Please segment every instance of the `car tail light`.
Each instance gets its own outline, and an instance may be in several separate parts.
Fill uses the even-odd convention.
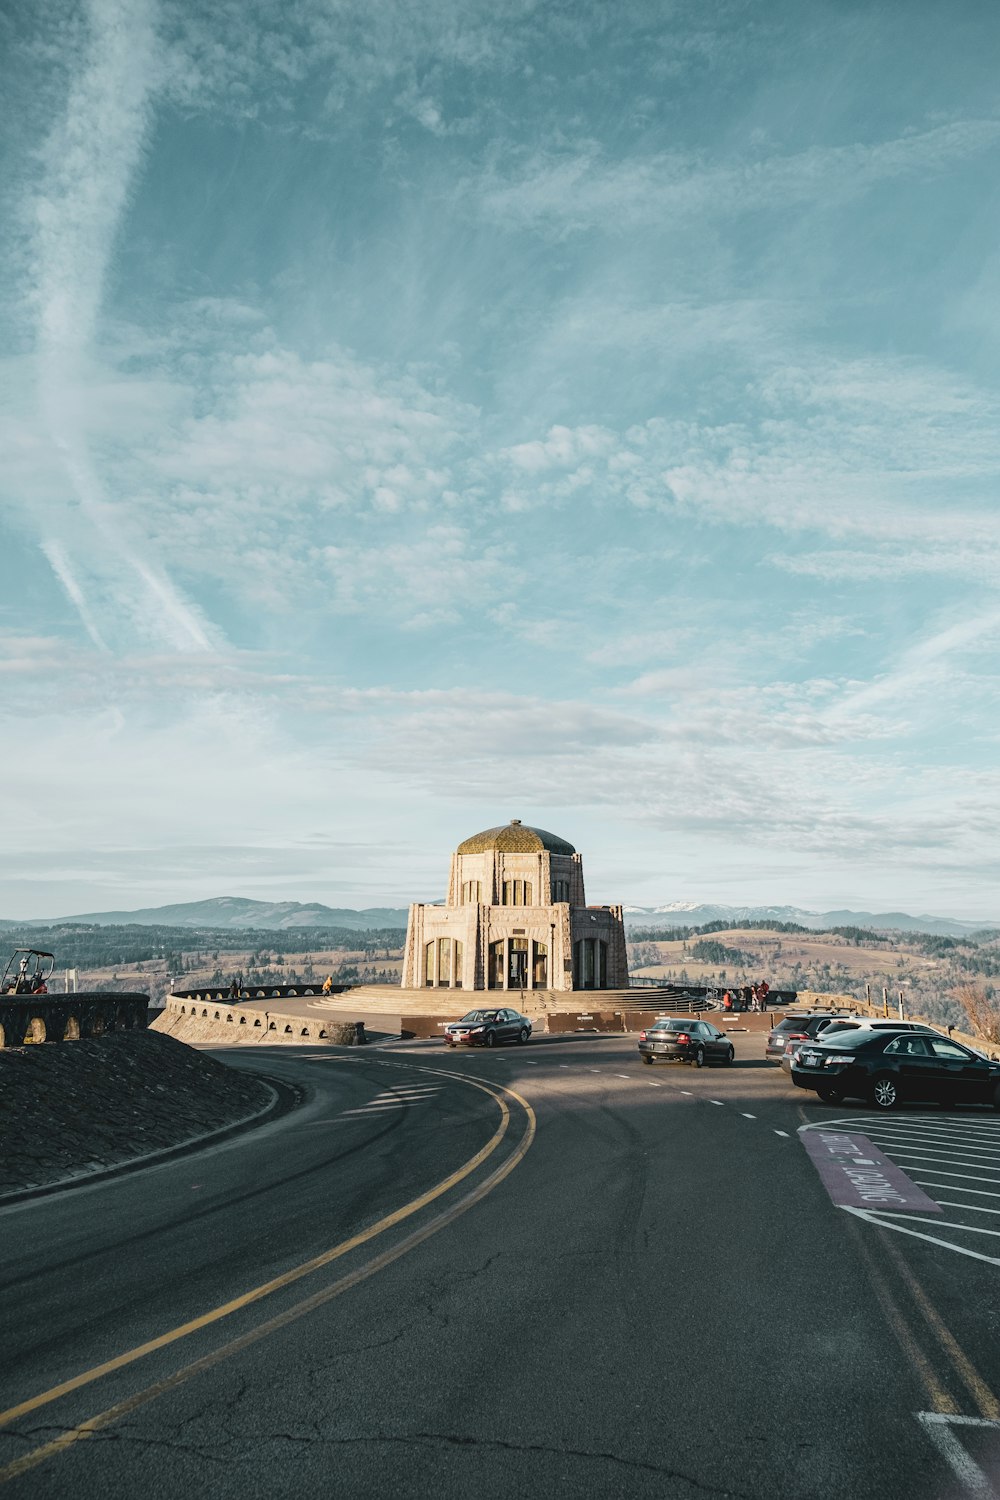
[[[808,1033],[794,1033],[790,1035],[789,1040],[808,1040]]]
[[[647,1039],[647,1034],[645,1030],[641,1030],[639,1034],[639,1040],[641,1041]]]
[[[679,1044],[689,1044],[690,1038],[688,1034],[684,1033],[679,1033],[676,1039]]]

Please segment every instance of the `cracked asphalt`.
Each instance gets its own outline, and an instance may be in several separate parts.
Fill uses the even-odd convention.
[[[230,1049],[213,1054],[234,1066],[297,1085],[307,1097],[301,1109],[212,1149],[138,1174],[0,1211],[0,1406],[41,1401],[0,1429],[0,1489],[13,1500],[289,1496],[644,1496],[824,1500],[878,1493],[885,1500],[944,1500],[965,1493],[915,1419],[934,1400],[974,1414],[968,1379],[920,1315],[908,1276],[944,1307],[948,1324],[986,1382],[998,1383],[995,1331],[966,1307],[987,1294],[986,1267],[937,1259],[932,1250],[862,1224],[833,1207],[795,1132],[825,1114],[762,1060],[762,1040],[738,1037],[735,1068],[640,1067],[633,1038],[566,1037],[488,1053],[451,1053],[426,1042],[340,1054]],[[459,1214],[451,1210],[528,1139],[525,1111],[509,1095],[506,1132],[489,1157],[443,1195],[294,1281],[291,1272],[416,1201],[497,1139],[504,1086],[531,1104],[538,1134],[509,1174]],[[192,1322],[198,1326],[60,1395],[59,1386]],[[68,1432],[74,1441],[5,1481],[11,1466]],[[208,1322],[204,1315],[273,1279],[275,1290]],[[90,1436],[80,1425],[104,1414]]]

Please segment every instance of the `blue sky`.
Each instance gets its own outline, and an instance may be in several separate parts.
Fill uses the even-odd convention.
[[[575,3],[355,0],[102,0],[40,8],[21,0],[0,17],[4,98],[0,403],[0,677],[5,695],[1,914],[26,917],[233,894],[364,906],[440,896],[452,847],[473,830],[518,816],[569,837],[585,855],[590,899],[648,904],[679,899],[923,910],[986,919],[1000,916],[998,396],[1000,103],[996,80],[1000,17],[987,3]]]

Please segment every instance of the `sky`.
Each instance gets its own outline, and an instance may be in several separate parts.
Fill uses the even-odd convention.
[[[675,0],[422,0],[54,0],[0,6],[0,214],[1,916],[36,917],[235,895],[362,907],[441,898],[451,850],[470,833],[517,817],[568,838],[583,853],[589,900],[652,905],[678,900],[897,910],[1000,921],[1000,504],[1000,194],[1000,12],[985,0]]]

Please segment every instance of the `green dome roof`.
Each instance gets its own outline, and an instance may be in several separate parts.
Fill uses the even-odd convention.
[[[561,855],[573,855],[576,851],[570,843],[544,830],[524,825],[517,819],[512,819],[508,824],[483,831],[463,841],[458,847],[457,854],[474,854],[494,850],[513,853],[546,851]]]

